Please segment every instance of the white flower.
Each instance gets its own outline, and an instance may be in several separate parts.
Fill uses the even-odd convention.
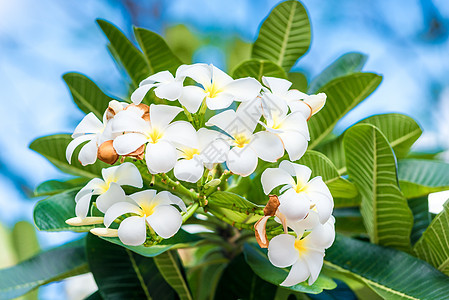
[[[128,201],[116,203],[109,208],[105,213],[104,222],[105,226],[109,227],[115,219],[125,214],[133,214],[122,221],[118,229],[118,236],[122,243],[133,246],[137,246],[143,244],[146,239],[146,234],[147,224],[160,236],[165,239],[169,238],[178,232],[182,224],[182,218],[180,212],[172,205],[177,205],[182,211],[186,211],[186,207],[183,201],[178,197],[166,191],[162,191],[157,194],[156,190],[147,190],[135,193],[129,196]]]
[[[139,104],[143,99],[150,89],[155,88],[154,91],[157,97],[168,100],[173,101],[179,98],[182,92],[183,82],[186,76],[179,76],[180,71],[182,71],[185,66],[184,64],[178,68],[177,73],[175,78],[169,71],[162,71],[152,75],[147,78],[140,83],[138,88],[131,94],[131,99],[134,104]]]
[[[264,171],[261,177],[262,186],[265,194],[270,193],[277,186],[283,185],[280,191],[282,193],[279,197],[280,204],[279,211],[291,222],[295,222],[304,219],[311,210],[311,208],[315,209],[318,213],[320,222],[323,224],[329,219],[333,209],[333,198],[328,188],[319,175],[309,181],[311,175],[311,171],[308,167],[301,165],[292,163],[288,161],[281,161],[279,168],[269,168]],[[295,181],[293,177],[297,177]]]
[[[126,155],[133,152],[146,143],[145,157],[147,166],[151,174],[164,173],[169,171],[176,165],[177,157],[176,146],[184,146],[194,148],[198,148],[198,142],[195,129],[190,123],[183,121],[170,122],[182,111],[182,108],[165,105],[157,105],[151,104],[149,114],[149,120],[145,120],[139,117],[134,113],[123,111],[114,118],[113,128],[113,132],[118,133],[126,133],[115,138],[113,145],[119,155]]]
[[[264,76],[262,80],[265,85],[270,88],[271,92],[264,88],[264,92],[270,94],[279,100],[286,102],[290,108],[292,112],[301,112],[306,119],[307,120],[313,115],[319,111],[325,104],[326,100],[326,96],[323,92],[316,95],[308,95],[299,91],[295,89],[289,90],[289,89],[292,84],[290,81],[284,79]]]
[[[102,169],[102,175],[103,179],[95,178],[88,182],[87,185],[80,190],[75,197],[76,207],[76,216],[82,219],[86,218],[89,208],[91,199],[93,195],[99,195],[96,201],[97,208],[104,213],[113,204],[121,201],[125,198],[125,194],[121,186],[124,185],[134,186],[140,189],[143,185],[142,179],[139,171],[135,165],[131,163],[124,163],[120,165]]]
[[[292,235],[286,234],[282,234],[275,237],[270,241],[268,248],[268,256],[270,261],[274,266],[282,268],[292,266],[288,275],[284,281],[279,285],[284,286],[293,286],[308,279],[308,284],[311,285],[316,281],[322,268],[325,249],[331,246],[335,238],[334,221],[333,216],[324,224],[319,224],[313,228],[311,232],[305,237],[298,233],[296,238]]]
[[[289,155],[290,160],[295,161],[302,157],[307,149],[308,142],[310,139],[308,128],[306,120],[301,112],[295,112],[288,114],[288,107],[285,101],[277,99],[271,94],[265,93],[262,98],[262,112],[267,124],[261,123],[266,129],[267,131],[277,134],[282,141],[285,149]]]
[[[232,147],[227,156],[226,163],[230,171],[241,176],[247,176],[254,172],[257,166],[258,157],[265,161],[274,162],[282,156],[284,152],[283,144],[278,136],[268,131],[264,131],[253,133],[260,118],[260,111],[250,102],[240,104],[238,111],[228,110],[223,112],[210,118],[206,125],[209,126],[216,126],[224,131],[231,136],[230,143]]]
[[[88,143],[84,145],[78,155],[78,159],[83,166],[95,163],[97,156],[98,147],[104,142],[114,138],[111,129],[112,122],[109,121],[113,116],[124,108],[124,104],[114,100],[109,103],[109,106],[103,116],[103,123],[92,112],[86,115],[76,128],[72,136],[73,140],[68,144],[66,151],[66,158],[69,163],[71,163],[72,154],[77,147],[84,142],[89,141]]]
[[[212,110],[224,109],[230,106],[234,100],[242,102],[252,100],[258,95],[261,88],[260,84],[256,79],[248,77],[235,80],[224,72],[212,65],[200,64],[195,64],[189,67],[185,67],[181,73],[181,75],[190,77],[202,85],[202,87],[194,86],[187,86],[183,88],[182,94],[179,100],[182,105],[191,113],[195,113],[198,109],[205,98],[207,107]]]
[[[205,165],[209,169],[213,168],[214,164],[219,163],[223,163],[226,159],[227,154],[229,150],[229,144],[224,140],[228,138],[223,134],[216,131],[204,128],[200,128],[197,133],[198,141],[198,148],[185,147],[181,146],[178,147],[179,158],[174,168],[174,174],[177,179],[193,183],[198,181],[202,177]]]

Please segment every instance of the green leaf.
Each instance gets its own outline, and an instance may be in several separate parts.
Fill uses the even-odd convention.
[[[39,243],[36,234],[36,230],[34,226],[30,222],[24,221],[18,221],[14,226],[12,233],[12,239],[17,256],[19,261],[22,261],[28,259],[33,256],[37,254],[40,250]]]
[[[327,99],[326,104],[323,109],[309,120],[309,128],[311,137],[311,141],[309,145],[309,149],[313,149],[327,137],[332,131],[338,121],[359,103],[366,98],[377,88],[383,77],[373,73],[355,73],[332,80],[318,91],[327,94]]]
[[[0,270],[0,299],[7,299],[15,298],[35,289],[40,286],[47,284],[54,281],[59,281],[65,278],[89,272],[84,249],[85,240],[81,239],[53,249],[39,253],[39,254],[15,266],[5,269]]]
[[[336,239],[332,247],[326,250],[325,265],[333,268],[345,274],[353,275],[358,279],[363,281],[385,299],[445,299],[449,293],[449,278],[435,269],[425,262],[403,252],[388,248],[383,247],[360,241],[337,234]]]
[[[175,251],[167,251],[157,256],[154,257],[154,261],[159,271],[165,280],[177,293],[181,300],[188,299],[193,299],[186,281],[184,269],[180,260],[178,253]]]
[[[193,247],[202,239],[196,235],[191,234],[181,229],[180,229],[177,234],[170,238],[164,240],[160,243],[149,247],[145,247],[144,245],[136,246],[129,246],[122,243],[118,237],[111,238],[109,237],[100,237],[103,239],[111,243],[121,246],[134,252],[142,256],[147,257],[153,257],[161,254],[167,251],[182,248]]]
[[[398,187],[395,160],[393,152],[386,138],[375,126],[368,124],[359,124],[348,129],[344,137],[344,145],[349,177],[354,181],[362,197],[361,206],[361,213],[363,217],[365,226],[372,242],[376,244],[393,247],[406,251],[410,250],[410,234],[413,222],[412,214],[404,197]]]
[[[66,181],[50,180],[44,182],[39,185],[34,192],[34,196],[38,197],[43,196],[49,196],[61,193],[67,190],[76,188],[80,188],[87,183],[88,179],[80,177],[82,178],[77,178]]]
[[[86,249],[89,266],[100,292],[101,296],[105,299],[175,299],[176,295],[175,291],[167,284],[159,272],[153,259],[139,255],[129,250],[107,242],[95,236],[89,234],[87,238]]]
[[[401,189],[407,198],[414,198],[428,195],[430,193],[447,190],[449,190],[449,164],[440,161],[430,160],[409,159],[405,159],[398,162],[398,175]]]
[[[288,74],[288,80],[292,82],[291,90],[292,89],[296,89],[300,91],[305,91],[307,90],[308,82],[307,78],[305,75],[305,74],[297,72],[291,72],[289,73]]]
[[[412,245],[416,243],[430,224],[431,220],[431,216],[429,212],[428,201],[428,196],[418,198],[408,199],[408,204],[413,214],[414,221],[411,234],[411,239]]]
[[[182,63],[179,58],[175,56],[161,36],[151,31],[141,28],[134,28],[134,32],[137,40],[144,54],[148,64],[150,68],[151,73],[156,73],[162,71],[168,70],[174,75],[177,69]]]
[[[244,243],[244,250],[245,260],[254,272],[264,280],[276,285],[278,285],[284,281],[290,271],[283,268],[278,268],[272,265],[268,259],[266,252],[266,249],[262,249],[256,244]],[[321,293],[325,289],[333,289],[336,287],[336,283],[326,276],[320,275],[314,284],[310,286],[305,282],[289,287],[284,288],[294,291],[313,294]]]
[[[312,177],[321,176],[326,184],[330,190],[333,197],[338,198],[353,198],[357,196],[358,192],[356,188],[352,183],[345,179],[340,176],[336,168],[333,164],[326,156],[319,152],[311,150],[308,150],[304,155],[297,163],[308,166],[312,171]]]
[[[251,60],[247,60],[241,63],[234,69],[232,73],[234,79],[242,78],[247,77],[252,77],[256,78],[260,83],[262,80],[262,76],[277,77],[286,79],[287,77],[286,73],[281,67],[271,61],[252,59]]]
[[[316,77],[312,81],[309,86],[308,93],[313,94],[330,81],[336,78],[356,72],[360,72],[365,64],[367,60],[367,55],[360,53],[355,52],[351,52],[345,54],[341,56],[330,65],[324,70]]]
[[[443,211],[436,216],[432,221],[421,237],[415,245],[413,249],[414,253],[420,258],[428,262],[445,274],[449,276],[449,200],[444,205]]]
[[[287,71],[294,65],[298,58],[305,54],[309,47],[311,39],[311,30],[307,13],[301,3],[295,0],[290,0],[281,3],[274,8],[261,26],[258,37],[253,46],[252,53],[252,58],[271,61],[282,67]]]
[[[228,218],[236,222],[243,223],[254,223],[262,216],[256,215],[253,212],[258,209],[263,209],[263,207],[255,204],[236,194],[229,192],[225,192],[217,191],[212,194],[208,197],[208,201],[207,210],[214,214],[224,215]],[[234,211],[235,209],[240,209],[241,212]]]
[[[361,234],[366,235],[366,231],[361,214],[358,208],[351,207],[349,208],[340,208],[334,209],[333,214],[336,220],[335,225],[336,231],[342,233],[350,235],[359,235]]]
[[[71,136],[67,134],[58,134],[56,135],[52,135],[39,138],[35,140],[30,144],[29,148],[44,156],[46,158],[54,165],[63,172],[88,178],[95,178],[101,176],[101,169],[109,167],[111,166],[98,160],[93,165],[82,166],[78,159],[78,154],[82,146],[79,146],[72,156],[72,160],[71,164],[68,163],[65,155],[67,146],[72,140]]]
[[[96,21],[108,39],[111,47],[119,60],[117,63],[125,69],[131,80],[135,88],[138,87],[140,82],[148,76],[150,75],[150,69],[143,55],[122,32],[122,31],[112,24],[105,20],[97,19]]]
[[[230,262],[225,269],[221,277],[216,290],[214,300],[243,299],[247,299],[270,300],[274,299],[277,288],[276,286],[265,281],[255,274],[246,262],[243,253],[241,253]]]
[[[90,79],[86,76],[79,73],[71,72],[63,75],[63,78],[67,85],[70,91],[74,101],[79,108],[86,114],[93,112],[101,121],[105,111],[108,107],[109,103],[113,99],[102,92],[98,86]]]

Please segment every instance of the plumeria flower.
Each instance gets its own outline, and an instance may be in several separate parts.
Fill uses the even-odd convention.
[[[279,211],[291,222],[296,222],[305,218],[312,208],[317,211],[321,223],[323,224],[330,218],[333,208],[333,198],[328,188],[319,175],[309,181],[311,174],[311,170],[307,167],[284,160],[280,163],[279,168],[269,168],[264,171],[261,177],[262,184],[265,194],[269,193],[277,186],[283,186],[280,191],[282,193],[279,197],[280,204]]]
[[[147,190],[135,193],[129,196],[131,201],[115,203],[106,212],[104,218],[105,227],[109,227],[115,219],[125,214],[133,214],[122,220],[118,229],[118,236],[122,243],[133,246],[137,246],[143,244],[146,239],[146,233],[147,225],[151,228],[161,237],[165,239],[169,238],[176,234],[182,225],[182,218],[180,212],[172,205],[177,205],[182,211],[186,211],[186,207],[183,201],[178,197],[166,191],[158,192],[155,190]]]
[[[331,246],[335,238],[334,219],[332,216],[325,224],[319,224],[312,229],[309,234],[303,237],[302,233],[296,233],[297,237],[287,234],[282,234],[275,237],[270,241],[268,248],[268,257],[270,261],[274,266],[282,268],[292,266],[286,279],[279,285],[284,286],[293,286],[308,279],[308,284],[312,285],[318,277],[322,267],[325,250]]]
[[[299,91],[295,89],[289,89],[293,83],[285,79],[272,77],[267,77],[263,76],[262,79],[263,83],[271,90],[264,89],[265,94],[270,94],[273,98],[287,103],[291,110],[293,112],[297,111],[302,113],[306,120],[310,119],[310,117],[318,112],[325,105],[326,99],[326,94],[322,93],[315,95],[308,95]]]
[[[227,110],[210,118],[206,125],[209,126],[216,126],[225,132],[230,136],[229,142],[232,147],[227,156],[226,163],[229,170],[234,173],[243,176],[248,176],[256,169],[259,158],[265,161],[274,162],[282,156],[284,152],[283,144],[278,136],[268,131],[264,131],[253,133],[261,115],[255,107],[249,103],[242,103],[236,111],[232,110]]]
[[[98,119],[93,112],[86,115],[76,128],[72,136],[73,140],[68,144],[66,151],[66,158],[69,163],[71,163],[72,154],[77,147],[84,142],[89,141],[88,143],[83,146],[78,155],[78,159],[83,166],[95,163],[97,156],[98,147],[103,143],[114,138],[111,129],[112,122],[109,121],[120,111],[124,108],[124,104],[114,100],[109,103],[109,106],[103,116],[103,122]]]
[[[267,124],[261,123],[266,129],[266,130],[275,134],[282,140],[285,149],[289,155],[290,160],[295,161],[302,157],[307,149],[308,142],[310,138],[306,119],[301,112],[295,112],[288,114],[289,109],[286,102],[282,101],[278,101],[270,94],[264,94],[261,101],[262,105],[262,112]]]
[[[216,131],[204,128],[200,128],[197,133],[198,141],[198,148],[194,148],[182,146],[178,147],[179,158],[174,168],[174,174],[177,179],[193,183],[198,181],[203,175],[205,165],[209,169],[213,168],[215,164],[224,162],[229,151],[229,145],[226,141],[227,137],[223,134]]]
[[[179,73],[187,66],[183,65],[178,68],[178,70],[175,78],[169,71],[162,71],[152,75],[147,78],[140,83],[138,88],[132,93],[131,97],[131,101],[135,104],[140,104],[143,99],[148,92],[153,88],[155,88],[154,91],[157,97],[168,100],[173,101],[179,98],[182,92],[183,82],[186,76],[179,76]]]
[[[212,110],[224,109],[230,106],[234,100],[239,102],[250,101],[257,97],[261,88],[260,84],[256,79],[248,77],[235,80],[224,72],[212,65],[202,64],[195,64],[191,66],[184,68],[180,74],[192,78],[202,86],[187,86],[183,88],[182,94],[179,100],[182,105],[191,113],[195,113],[205,99],[207,107]]]
[[[176,146],[183,146],[198,149],[198,141],[195,129],[190,123],[183,121],[178,121],[171,123],[176,116],[182,111],[182,108],[165,105],[157,105],[151,104],[149,111],[149,119],[145,120],[130,112],[124,111],[119,114],[114,118],[113,129],[112,131],[116,133],[126,133],[115,138],[113,145],[118,154],[123,155],[127,155],[135,151],[146,143],[145,158],[149,171],[153,174],[169,172],[175,165],[178,157]]]
[[[143,184],[141,176],[139,171],[135,165],[131,163],[124,163],[120,165],[102,169],[102,175],[103,179],[95,178],[88,182],[87,185],[80,190],[75,197],[76,207],[76,216],[82,219],[86,218],[89,208],[92,196],[95,195],[99,195],[96,201],[97,208],[104,213],[112,205],[117,202],[123,201],[125,194],[121,186],[126,185],[142,188]]]

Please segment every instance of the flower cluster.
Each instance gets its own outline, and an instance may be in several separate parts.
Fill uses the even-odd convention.
[[[168,71],[159,72],[143,80],[131,96],[132,104],[111,100],[101,122],[93,113],[88,114],[75,129],[72,142],[67,147],[66,156],[70,164],[75,149],[84,142],[88,141],[79,152],[78,159],[82,165],[92,164],[98,159],[113,165],[122,157],[121,164],[103,170],[103,179],[92,179],[76,196],[76,217],[67,221],[71,225],[103,223],[106,228],[95,228],[91,232],[104,236],[118,236],[123,243],[129,245],[140,245],[145,242],[147,235],[165,238],[173,236],[181,227],[186,206],[182,199],[166,191],[145,190],[127,196],[122,186],[126,185],[141,189],[143,185],[141,175],[135,165],[129,162],[123,163],[124,157],[130,157],[145,165],[152,176],[172,172],[178,180],[205,186],[205,172],[214,177],[216,166],[224,163],[231,173],[240,176],[249,176],[257,169],[259,159],[273,163],[284,157],[279,167],[266,169],[261,178],[264,191],[267,195],[274,190],[278,191],[278,196],[271,195],[264,216],[255,225],[256,236],[260,245],[268,248],[269,259],[275,266],[282,267],[293,266],[283,285],[293,285],[309,278],[309,285],[316,280],[323,262],[324,250],[331,245],[335,236],[332,213],[333,199],[327,187],[319,176],[309,181],[312,172],[307,167],[292,163],[304,155],[310,138],[307,121],[322,108],[326,100],[326,94],[308,95],[291,88],[292,83],[285,79],[270,77],[262,77],[262,83],[251,77],[234,79],[216,67],[204,64],[181,65],[174,76]],[[276,236],[269,242],[264,229],[268,219],[273,216],[283,225],[284,233]],[[152,89],[157,98],[172,101],[174,105],[158,104],[147,105],[141,102]],[[88,216],[93,195],[97,195],[95,206],[105,217]],[[205,121],[206,111],[220,111]],[[109,228],[114,222],[119,223],[118,230]],[[194,85],[185,84],[194,81]],[[293,230],[289,235],[288,228]]]

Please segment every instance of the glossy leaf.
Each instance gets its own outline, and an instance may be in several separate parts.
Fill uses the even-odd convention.
[[[80,177],[81,178],[76,178],[71,180],[65,181],[53,180],[49,180],[42,183],[38,186],[34,192],[34,196],[38,197],[41,196],[48,196],[58,194],[70,189],[80,188],[87,183],[88,179]]]
[[[366,235],[366,231],[361,214],[359,208],[351,207],[349,208],[340,208],[334,209],[333,214],[336,220],[335,225],[336,231],[342,233],[349,235]]]
[[[93,178],[101,176],[101,169],[111,166],[98,160],[93,165],[82,166],[78,159],[78,154],[82,146],[78,147],[73,154],[71,164],[68,163],[65,155],[67,146],[72,139],[69,134],[57,134],[38,138],[32,142],[29,147],[46,158],[55,166],[62,171],[71,174],[89,178]]]
[[[349,177],[354,181],[362,197],[361,210],[365,225],[372,243],[393,247],[403,250],[408,251],[410,247],[410,235],[413,222],[413,217],[406,200],[399,189],[397,183],[396,164],[393,152],[384,135],[373,125],[365,124],[359,124],[348,129],[344,137],[344,146]]]
[[[151,73],[156,73],[162,71],[168,70],[175,76],[176,69],[182,64],[180,60],[173,53],[169,48],[163,38],[159,35],[151,31],[141,28],[134,28],[134,32],[137,40],[143,52],[148,64],[150,68]]]
[[[430,193],[447,190],[449,190],[449,164],[440,161],[411,159],[405,159],[398,162],[398,175],[401,189],[407,198],[414,198],[428,195]]]
[[[261,82],[262,80],[262,76],[277,77],[286,79],[287,77],[286,73],[281,67],[271,61],[252,59],[243,62],[234,69],[231,76],[235,79],[247,77],[251,77],[255,78]]]
[[[40,250],[39,242],[36,234],[36,230],[34,226],[30,222],[24,221],[18,221],[14,226],[12,232],[12,239],[18,260],[21,261],[28,259],[33,256],[37,254]]]
[[[132,81],[134,88],[138,87],[139,83],[144,79],[150,75],[150,69],[143,55],[124,34],[121,30],[106,20],[96,19],[97,23],[109,41],[112,49],[119,60],[117,63],[123,67]]]
[[[413,249],[414,253],[420,258],[428,262],[445,274],[449,276],[449,202],[445,202],[443,211],[436,216],[432,221],[421,237],[415,245]]]
[[[89,234],[87,238],[86,251],[90,268],[100,292],[101,296],[105,299],[176,299],[176,292],[167,284],[159,272],[153,258],[144,257],[124,248],[105,241],[95,236]]]
[[[256,244],[245,243],[244,248],[244,253],[246,261],[253,271],[256,274],[264,280],[273,284],[278,285],[284,281],[290,270],[283,268],[278,268],[272,265],[268,259],[266,249],[262,249]],[[335,282],[326,276],[320,275],[314,284],[310,286],[305,282],[289,287],[284,287],[293,291],[315,294],[321,293],[325,289],[332,289],[336,287]]]
[[[0,270],[0,299],[7,299],[15,298],[48,283],[61,280],[69,277],[86,273],[89,271],[84,250],[85,240],[81,239],[53,249],[39,253],[39,254],[12,267]]]
[[[261,26],[258,37],[253,46],[252,53],[252,58],[271,61],[282,67],[287,71],[294,65],[298,58],[305,54],[309,47],[311,39],[311,31],[307,12],[300,2],[294,0],[290,0],[281,3],[272,10]]]
[[[300,91],[305,91],[307,90],[308,82],[306,75],[302,73],[298,72],[289,72],[288,75],[288,80],[292,82],[291,90],[292,89],[296,89]]]
[[[102,92],[100,88],[90,79],[86,76],[82,74],[73,72],[71,73],[67,73],[62,76],[67,85],[70,91],[74,101],[79,108],[86,114],[93,112],[101,121],[104,113],[108,106],[109,102],[113,99]]]
[[[413,218],[414,220],[411,235],[411,239],[412,245],[416,243],[430,224],[431,220],[431,216],[429,212],[428,196],[418,198],[408,199],[408,204],[413,214]]]
[[[327,96],[326,104],[321,111],[312,117],[309,121],[309,128],[311,137],[311,141],[309,145],[309,149],[313,149],[327,137],[332,131],[338,121],[359,103],[366,98],[377,88],[383,77],[373,73],[354,73],[333,80],[320,89],[319,92],[324,92]]]
[[[449,278],[425,262],[403,252],[375,245],[339,235],[337,234],[336,240],[331,248],[327,249],[325,259],[325,265],[329,267],[333,268],[342,273],[352,275],[365,283],[385,299],[445,299],[449,293]]]
[[[365,64],[368,57],[364,54],[355,52],[351,52],[345,54],[341,56],[320,73],[320,74],[313,79],[309,86],[308,93],[313,94],[330,81],[336,78],[350,74],[356,72],[360,72]]]

